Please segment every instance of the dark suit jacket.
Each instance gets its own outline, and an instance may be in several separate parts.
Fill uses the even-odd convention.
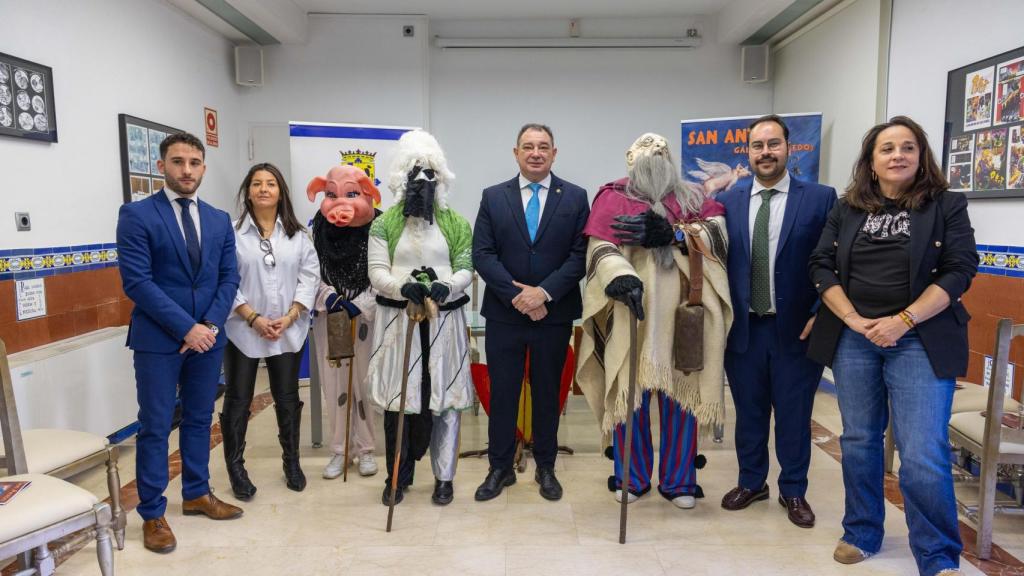
[[[937,376],[941,378],[954,378],[966,373],[968,361],[967,323],[970,317],[961,301],[961,296],[969,287],[978,267],[978,258],[974,235],[967,211],[967,199],[962,193],[945,191],[939,194],[935,200],[910,213],[910,302],[915,301],[929,285],[936,284],[950,296],[951,305],[932,318],[920,323],[916,329]],[[820,294],[837,284],[848,291],[850,271],[850,257],[856,235],[865,222],[867,214],[841,201],[834,206],[819,242],[812,255],[809,268],[812,281]],[[823,306],[813,329],[808,354],[813,359],[827,365],[831,364],[844,324],[827,306]]]
[[[518,177],[484,190],[473,233],[473,266],[487,284],[480,313],[489,320],[520,324],[533,324],[531,320],[512,306],[511,301],[520,291],[511,281],[544,288],[553,299],[547,303],[548,314],[540,323],[547,324],[569,323],[582,316],[582,301],[579,283],[585,273],[586,240],[582,233],[589,215],[589,203],[585,190],[553,175],[534,243],[530,243]]]
[[[800,181],[792,176],[776,253],[774,275],[776,320],[780,345],[792,351],[806,345],[798,339],[809,318],[817,312],[818,296],[806,273],[808,259],[820,236],[829,213],[836,200],[836,193],[833,188],[813,183]],[[749,337],[750,281],[751,277],[749,208],[753,179],[739,181],[733,188],[715,197],[726,207],[726,221],[729,238],[728,263],[727,268],[731,298],[735,314],[727,345],[729,352],[743,353],[747,350]]]
[[[183,344],[185,335],[197,322],[210,321],[220,328],[215,349],[226,344],[224,325],[240,283],[236,262],[234,234],[228,214],[199,199],[201,262],[198,274],[193,274],[182,233],[168,198],[161,191],[143,200],[121,205],[117,228],[118,259],[124,292],[134,303],[128,337],[128,346],[137,352],[176,353]]]

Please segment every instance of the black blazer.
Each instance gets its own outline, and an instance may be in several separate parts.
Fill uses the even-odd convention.
[[[518,176],[484,190],[474,229],[473,240],[473,266],[487,284],[480,313],[489,320],[520,324],[533,324],[529,317],[517,311],[510,302],[521,290],[512,284],[513,280],[545,289],[553,300],[547,303],[548,315],[539,323],[546,324],[570,323],[582,316],[582,301],[579,283],[585,273],[586,240],[582,233],[588,219],[590,208],[585,190],[552,174],[551,181],[535,240],[532,244],[529,239]]]
[[[910,213],[911,231],[910,262],[910,301],[914,302],[929,285],[936,284],[949,294],[951,305],[935,316],[919,324],[916,328],[934,371],[939,378],[953,378],[966,374],[968,359],[967,321],[971,318],[960,300],[977,272],[979,261],[972,227],[968,215],[966,198],[962,193],[943,191],[933,200]],[[855,236],[865,222],[867,214],[840,199],[830,214],[821,238],[811,256],[809,268],[811,279],[820,294],[835,284],[848,291],[851,254]],[[826,306],[822,306],[812,331],[808,352],[810,358],[830,366],[845,323]]]

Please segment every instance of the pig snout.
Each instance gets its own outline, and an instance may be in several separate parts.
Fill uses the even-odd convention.
[[[350,224],[355,214],[354,208],[350,205],[342,205],[332,208],[326,215],[328,221],[332,224],[338,226],[346,226]]]

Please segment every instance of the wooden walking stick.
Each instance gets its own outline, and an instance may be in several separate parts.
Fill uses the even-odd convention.
[[[391,532],[393,515],[398,486],[398,480],[401,457],[403,432],[405,416],[405,407],[408,385],[411,344],[415,328],[422,321],[429,318],[429,299],[422,306],[409,301],[406,308],[407,317],[407,327],[405,340],[401,392],[399,404],[399,411],[394,452],[394,459],[392,468],[391,487],[386,532]],[[421,402],[425,401],[421,397]]]
[[[627,413],[625,425],[625,436],[624,455],[621,470],[620,486],[622,494],[620,510],[620,522],[619,543],[624,544],[626,540],[627,520],[627,511],[631,474],[630,474],[632,459],[632,427],[634,415],[638,362],[637,318],[634,312],[630,309],[630,322],[629,326],[630,342],[630,352],[629,379],[627,397]]]
[[[353,393],[353,369],[355,356],[349,357],[348,372],[348,376],[346,430],[344,452],[346,461],[343,467],[343,482],[347,482],[347,473],[352,461],[350,454],[350,438],[353,425],[352,421],[354,400]],[[352,342],[355,343],[356,318],[351,318],[351,326]]]

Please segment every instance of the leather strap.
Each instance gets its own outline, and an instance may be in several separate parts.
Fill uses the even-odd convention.
[[[687,302],[688,306],[700,305],[702,301],[703,275],[703,257],[707,252],[707,248],[700,236],[700,228],[696,226],[683,226],[688,253],[690,274],[689,283],[690,287]]]

